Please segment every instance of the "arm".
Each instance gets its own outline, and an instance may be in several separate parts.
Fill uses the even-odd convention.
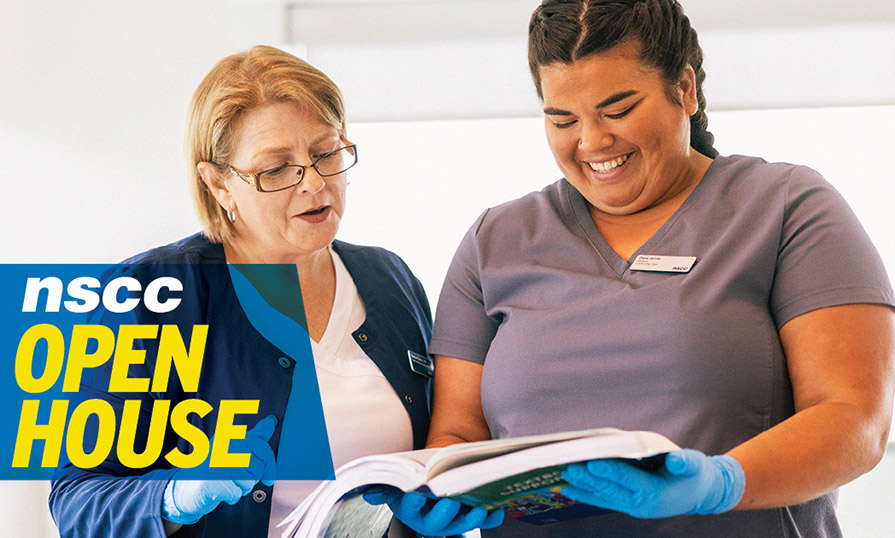
[[[50,508],[62,537],[123,536],[169,536],[178,531],[183,524],[193,524],[223,502],[233,505],[250,491],[260,479],[271,486],[275,477],[275,457],[267,442],[275,427],[275,420],[269,417],[264,419],[248,432],[245,439],[232,441],[229,449],[235,453],[251,453],[252,462],[247,469],[221,469],[220,478],[209,479],[207,469],[157,469],[139,476],[116,476],[116,472],[127,469],[118,463],[104,462],[95,470],[79,469],[66,462],[55,474],[49,499]]]
[[[163,492],[174,471],[165,468],[158,462],[145,469],[131,469],[119,462],[117,452],[113,449],[104,462],[91,469],[83,469],[73,466],[64,453],[52,480],[48,503],[61,536],[67,538],[117,535],[162,537],[166,535],[161,516]],[[140,415],[137,421],[136,446],[149,437],[150,414],[157,395],[148,392],[134,393],[108,393],[112,364],[111,360],[95,368],[86,369],[82,374],[80,391],[70,397],[71,408],[85,400],[100,399],[109,403],[114,411],[116,424],[120,424],[125,400],[136,400],[140,402]],[[88,315],[88,322],[110,327],[116,333],[120,325],[155,324],[157,319],[142,310],[115,315],[101,308]],[[130,367],[129,377],[151,378],[151,371],[146,363]],[[92,451],[97,434],[96,423],[84,430],[86,451]],[[134,349],[148,349],[150,343],[144,339],[134,341]],[[165,439],[161,450],[164,454],[173,447],[174,439]],[[103,274],[103,280],[120,274],[121,270],[118,266],[113,274]]]
[[[427,448],[441,447],[459,443],[491,439],[490,431],[483,415],[480,386],[483,368],[481,364],[451,357],[435,355],[435,373],[432,416],[427,443]]]
[[[728,455],[739,461],[746,475],[746,490],[736,509],[765,508],[797,504],[822,495],[873,469],[884,453],[892,417],[893,389],[895,382],[895,314],[890,308],[878,305],[857,304],[819,309],[796,317],[781,328],[780,335],[786,355],[794,394],[796,415],[730,451]]]
[[[430,351],[435,357],[435,373],[433,392],[432,415],[427,442],[427,447],[440,447],[458,443],[492,439],[483,413],[480,388],[484,362],[493,339],[500,325],[500,315],[489,315],[482,283],[482,269],[477,233],[489,211],[485,211],[475,222],[463,238],[449,267],[438,304]]]
[[[54,476],[49,499],[50,508],[62,537],[115,536],[163,537],[177,531],[179,526],[162,518],[166,515],[166,493],[170,487],[181,508],[191,509],[188,487],[174,491],[172,479],[180,470],[165,468],[170,465],[161,456],[147,468],[129,468],[119,460],[119,453],[113,449],[102,463],[91,469],[77,468],[64,458]],[[166,392],[138,392],[128,393],[108,391],[113,361],[109,360],[98,367],[86,369],[82,374],[80,391],[72,397],[73,406],[82,400],[98,398],[109,403],[115,414],[115,424],[121,424],[126,401],[139,401],[140,413],[133,438],[135,451],[143,448],[149,438],[150,425],[158,422],[150,414],[157,400],[170,400],[172,407],[187,397],[175,377]],[[186,334],[198,318],[197,310],[199,301],[192,300],[183,305],[180,311],[164,318],[141,308],[122,314],[115,314],[100,308],[90,314],[87,321],[111,328],[114,333],[123,325],[174,323],[180,326],[182,334]],[[130,366],[128,373],[129,378],[152,379],[155,358],[158,354],[157,338],[134,340],[133,348],[145,351],[145,361]],[[158,454],[163,455],[176,447],[186,451],[188,442],[182,443],[171,427],[163,425],[164,438],[158,441]],[[192,273],[174,268],[168,272],[161,269],[140,280],[146,282],[154,273],[173,274],[187,283]],[[90,453],[97,435],[95,423],[85,429],[85,442]],[[116,266],[112,275],[123,274],[140,277],[130,266]],[[187,483],[195,487],[197,481]]]
[[[433,334],[429,352],[435,354],[435,373],[431,420],[426,443],[427,447],[440,447],[463,442],[490,439],[490,433],[482,412],[480,392],[483,365],[437,354],[438,345]],[[466,348],[473,348],[472,357],[484,357],[487,345],[469,345],[470,341],[491,341],[498,322],[488,316],[481,300],[481,288],[475,268],[478,264],[469,258],[475,258],[474,232],[478,225],[478,221],[463,240],[449,270],[439,304],[439,318],[443,326],[451,320],[463,320],[466,326],[480,329],[474,336],[461,327],[441,329],[447,333],[458,333],[468,335]],[[478,528],[496,527],[502,523],[504,514],[502,510],[488,512],[480,507],[470,509],[451,499],[431,499],[417,493],[403,493],[393,487],[369,492],[364,497],[372,504],[387,503],[400,520],[419,533],[440,535],[459,533]]]
[[[693,450],[674,451],[667,456],[664,468],[656,473],[645,472],[618,461],[600,460],[570,466],[564,475],[574,487],[563,489],[564,496],[645,518],[666,517],[684,514],[716,514],[732,509],[759,509],[795,505],[820,496],[870,470],[882,457],[891,423],[895,369],[895,313],[887,307],[865,303],[819,309],[799,316],[784,325],[780,332],[792,382],[796,413],[790,418],[738,446],[725,455],[710,457]]]
[[[166,535],[160,515],[163,490],[173,471],[162,470],[152,471],[145,477],[116,477],[100,472],[87,471],[68,466],[58,469],[52,482],[49,500],[50,509],[61,536],[65,538],[86,538],[100,536],[144,536],[161,537]]]
[[[729,452],[740,462],[747,476],[746,490],[738,508],[745,509],[795,504],[822,495],[870,470],[881,458],[891,420],[893,389],[893,358],[895,312],[882,304],[892,304],[891,289],[881,260],[859,222],[840,195],[815,172],[800,167],[793,170],[787,184],[780,243],[769,304],[775,319],[784,320],[779,331],[792,386],[796,414]],[[846,295],[847,301],[834,300],[836,294]]]

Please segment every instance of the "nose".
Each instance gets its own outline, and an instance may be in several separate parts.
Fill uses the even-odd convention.
[[[306,192],[310,194],[315,194],[324,189],[326,185],[325,178],[321,177],[314,166],[311,166],[305,169],[302,181],[298,184],[297,189],[300,192]]]
[[[609,127],[598,122],[588,122],[583,125],[580,132],[579,143],[579,148],[584,152],[599,151],[608,148],[614,144],[615,139]]]

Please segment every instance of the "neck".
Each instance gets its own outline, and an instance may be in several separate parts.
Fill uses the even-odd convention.
[[[647,207],[633,213],[619,214],[604,212],[587,202],[588,209],[592,217],[597,224],[603,223],[609,225],[620,224],[649,225],[656,222],[663,223],[676,211],[699,184],[713,160],[693,150],[686,160],[678,177],[658,199]]]

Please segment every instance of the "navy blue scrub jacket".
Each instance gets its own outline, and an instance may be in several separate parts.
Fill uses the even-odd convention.
[[[190,325],[204,323],[210,325],[199,392],[186,394],[172,376],[167,393],[111,394],[100,389],[109,373],[101,368],[83,378],[80,398],[105,398],[120,412],[122,398],[144,400],[143,410],[151,408],[152,399],[171,399],[173,407],[180,399],[201,398],[217,409],[220,399],[261,399],[259,413],[246,422],[247,427],[268,414],[283,418],[292,383],[293,364],[281,359],[285,354],[265,339],[253,327],[241,309],[226,266],[223,248],[198,234],[175,243],[143,253],[123,263],[130,264],[152,264],[129,268],[144,278],[166,275],[179,277],[184,287],[183,301],[176,311],[188,333]],[[431,314],[423,288],[399,256],[380,248],[356,246],[336,241],[334,247],[352,276],[366,309],[366,321],[352,334],[356,342],[379,367],[403,403],[411,419],[415,449],[425,446],[429,416],[429,380],[409,368],[408,350],[426,355],[431,332]],[[161,518],[162,497],[165,486],[176,470],[159,465],[146,470],[142,478],[134,478],[135,472],[115,461],[114,448],[108,460],[89,471],[64,464],[55,473],[48,503],[62,537],[164,538]],[[222,504],[196,524],[181,528],[176,537],[267,537],[272,488],[260,484],[233,506]],[[147,353],[147,365],[132,365],[129,377],[151,377],[151,353]],[[209,436],[213,433],[216,411],[193,422]],[[187,452],[189,445],[169,431],[162,455],[176,446]],[[136,322],[153,324],[151,312],[135,310]],[[281,419],[269,443],[276,453],[280,436]],[[140,417],[141,428],[148,426],[148,417]]]

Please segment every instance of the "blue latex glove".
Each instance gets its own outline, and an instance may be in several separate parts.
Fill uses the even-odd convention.
[[[417,493],[405,493],[395,488],[387,486],[375,486],[364,493],[363,498],[369,503],[374,505],[387,504],[399,520],[420,534],[441,536],[459,534],[478,528],[486,529],[498,527],[503,521],[505,513],[501,510],[488,511],[481,507],[470,507],[448,498],[433,498]]]
[[[662,468],[654,472],[642,470],[620,460],[593,460],[586,463],[571,464],[563,473],[563,477],[573,486],[564,488],[561,493],[568,498],[603,508],[619,511],[640,518],[659,518],[687,514],[716,514],[728,511],[738,504],[743,495],[745,487],[745,475],[739,462],[728,456],[708,456],[696,450],[679,450],[668,453]]]
[[[277,423],[276,417],[269,415],[257,423],[246,435],[245,439],[231,441],[229,449],[230,453],[251,453],[250,465],[244,468],[221,469],[219,472],[228,479],[190,479],[197,474],[194,469],[182,469],[176,472],[166,487],[163,498],[162,517],[170,522],[182,524],[193,524],[216,508],[222,502],[233,505],[254,488],[259,480],[270,487],[276,479],[276,458],[268,442],[274,431]],[[207,477],[208,469],[202,471]]]

